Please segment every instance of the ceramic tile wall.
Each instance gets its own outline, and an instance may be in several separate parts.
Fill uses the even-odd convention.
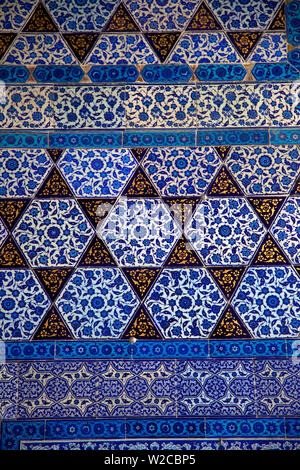
[[[113,450],[154,449],[299,449],[300,211],[300,81],[299,0],[203,0],[85,0],[1,0],[0,5],[0,407],[2,449],[109,449]]]

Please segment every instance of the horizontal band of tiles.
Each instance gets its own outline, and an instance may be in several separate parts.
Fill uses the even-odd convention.
[[[264,439],[253,439],[249,438],[235,439],[218,439],[215,438],[186,440],[176,439],[161,440],[151,441],[153,440],[115,439],[107,439],[104,441],[100,439],[86,440],[76,440],[76,442],[70,440],[34,441],[22,441],[20,444],[20,450],[100,450],[104,451],[115,450],[123,451],[127,450],[132,451],[137,450],[141,452],[162,450],[171,452],[173,450],[179,451],[210,450],[300,450],[300,446],[299,439],[272,438]]]
[[[140,82],[140,76],[146,83],[157,84],[171,84],[175,83],[188,84],[191,80],[193,73],[188,65],[147,65],[142,68],[141,75],[137,67],[133,65],[110,65],[92,66],[86,76],[84,70],[78,65],[38,65],[32,73],[32,77],[39,83],[51,83],[55,84],[60,83],[79,83],[88,77],[93,83],[109,83],[114,84],[123,83]],[[256,81],[285,81],[296,80],[300,78],[300,73],[297,68],[299,61],[296,49],[289,57],[291,62],[267,63],[256,63],[251,70],[252,76]],[[247,79],[247,70],[240,64],[206,64],[197,66],[193,79],[193,83],[202,82],[239,82]],[[0,80],[7,84],[32,82],[30,71],[23,65],[7,66],[2,65],[0,68]]]
[[[207,358],[211,357],[242,358],[283,358],[292,357],[295,352],[295,341],[287,339],[276,339],[272,340],[215,340],[153,341],[139,341],[133,345],[126,341],[44,341],[40,342],[12,341],[5,342],[5,361],[57,359],[98,359],[119,358],[125,359],[186,358]]]
[[[1,449],[6,450],[20,449],[20,441],[36,440],[71,439],[106,439],[155,438],[200,438],[219,437],[224,438],[228,437],[235,438],[242,437],[251,438],[292,438],[299,437],[300,419],[294,418],[258,418],[254,419],[236,418],[218,419],[208,418],[176,419],[150,418],[142,419],[120,418],[116,419],[80,420],[43,420],[26,422],[26,421],[2,421]]]
[[[294,83],[250,83],[230,84],[150,85],[142,84],[121,86],[81,84],[77,86],[40,85],[14,86],[6,86],[0,105],[0,120],[1,128],[11,130],[53,130],[58,131],[79,130],[156,129],[200,129],[213,130],[221,128],[226,130],[236,126],[243,129],[252,128],[288,128],[300,125],[300,107],[298,101],[298,81]]]
[[[287,145],[300,143],[300,128],[293,128],[289,129],[279,128],[270,129],[248,128],[246,129],[225,129],[203,130],[198,129],[186,130],[182,129],[176,130],[169,129],[160,131],[156,130],[144,130],[134,131],[112,130],[108,132],[103,131],[95,132],[43,132],[39,133],[35,132],[0,132],[0,148],[117,148],[126,147],[131,148],[164,146],[162,147],[191,146],[250,145],[265,145],[270,143],[272,145],[287,144]]]

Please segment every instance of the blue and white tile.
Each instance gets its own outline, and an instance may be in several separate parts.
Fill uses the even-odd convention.
[[[246,194],[288,194],[300,170],[300,157],[299,148],[295,145],[279,146],[255,146],[233,147],[225,163],[235,178],[243,188]]]
[[[246,69],[240,64],[203,64],[198,66],[195,72],[197,79],[201,82],[211,82],[216,81],[216,82],[239,81],[243,81],[247,73]]]
[[[96,418],[116,416],[121,417],[128,416],[155,416],[168,415],[173,408],[175,414],[177,396],[176,392],[175,361],[112,361],[107,360],[86,362],[78,361],[72,361],[45,363],[38,362],[24,363],[20,364],[20,378],[19,413],[22,418],[35,418],[74,417]],[[164,387],[159,385],[163,382]]]
[[[252,360],[227,360],[223,359],[215,360],[195,360],[185,361],[179,360],[178,364],[181,369],[178,379],[178,408],[177,412],[178,416],[256,416],[254,371]]]
[[[246,265],[252,257],[263,237],[265,233],[265,229],[245,198],[238,198],[210,198],[199,205],[194,214],[186,226],[185,233],[196,249],[206,265]]]
[[[12,86],[6,86],[4,100],[0,102],[0,127],[3,129],[39,129],[37,130],[53,128],[53,108],[50,99],[51,87],[29,86]]]
[[[298,99],[299,87],[298,80],[293,83],[285,83],[271,84],[268,86],[269,98],[269,121],[270,127],[295,127],[300,125],[300,104]]]
[[[137,128],[141,127],[145,128],[152,127],[150,128],[177,127],[184,128],[196,126],[197,106],[197,102],[199,94],[194,85],[172,85],[174,86],[164,85],[158,86],[144,85],[136,86],[126,86],[124,103],[125,111],[125,127],[129,128],[132,127]]]
[[[171,339],[178,338],[203,338],[208,337],[218,319],[226,304],[224,297],[216,286],[209,273],[203,268],[184,268],[180,269],[164,269],[148,295],[145,302],[146,307],[150,312],[160,330],[165,338]]]
[[[212,32],[210,33],[185,33],[178,41],[174,49],[166,61],[169,64],[174,63],[185,64],[218,63],[216,62],[235,63],[241,63],[241,58],[231,43],[223,32]]]
[[[300,75],[300,71],[289,63],[287,62],[282,62],[278,63],[256,63],[250,72],[257,81],[270,82],[276,82],[295,81],[299,79]]]
[[[8,364],[4,364],[5,358],[0,363],[0,416],[1,420],[6,419],[15,419],[17,416],[18,384],[18,364],[14,363]]]
[[[247,62],[265,62],[269,63],[274,62],[287,62],[287,44],[286,37],[285,33],[264,33],[253,51],[247,59]]]
[[[198,127],[210,128],[219,127],[246,127],[269,126],[270,100],[272,94],[265,84],[246,84],[198,85],[197,89],[199,93],[197,116]]]
[[[299,416],[300,408],[299,400],[300,396],[300,378],[299,376],[300,368],[299,364],[294,364],[290,361],[270,359],[266,360],[254,361],[255,378],[257,409],[257,416]]]
[[[147,32],[152,31],[176,31],[184,29],[199,4],[199,0],[192,0],[188,1],[182,0],[173,1],[165,0],[139,0],[138,2],[134,0],[125,0],[125,3],[134,18],[140,26],[142,30]]]
[[[0,197],[8,198],[11,197],[33,197],[49,172],[52,164],[50,159],[44,150],[40,149],[9,149],[0,151]]]
[[[21,29],[32,11],[34,7],[38,2],[38,0],[17,0],[19,1],[11,0],[1,0],[0,7],[1,5],[0,14],[0,30],[4,32],[5,31],[16,31]]]
[[[105,34],[101,35],[95,46],[85,60],[85,64],[111,65],[126,64],[137,64],[141,65],[146,64],[158,64],[159,60],[142,34],[137,33],[125,34],[118,33],[120,34]]]
[[[106,243],[111,252],[121,266],[161,266],[166,259],[173,246],[180,236],[181,232],[161,200],[157,199],[127,199],[121,198],[114,206],[100,228],[98,234]]]
[[[271,231],[277,241],[287,255],[294,264],[300,264],[300,198],[296,197],[289,197],[281,209],[274,222]]]
[[[86,128],[90,129],[105,128],[121,128],[124,124],[123,87],[120,86],[110,87],[87,86],[69,86],[65,87],[59,86],[54,86],[51,95],[51,102],[55,119],[55,127],[58,129],[79,129]]]
[[[182,82],[184,83],[189,82],[192,76],[192,71],[188,65],[175,65],[173,64],[169,65],[163,64],[158,65],[145,65],[142,70],[141,74],[144,80],[148,83],[159,83],[166,84],[170,83],[174,84]]]
[[[85,269],[79,268],[72,276],[56,301],[57,308],[61,313],[76,339],[119,338],[139,304],[139,302],[137,298],[125,277],[119,268],[87,268]]]
[[[77,64],[78,62],[70,50],[66,45],[62,37],[58,34],[52,34],[35,34],[34,35],[24,34],[20,34],[1,61],[2,64],[25,65],[66,65]]]
[[[106,1],[92,0],[81,1],[75,0],[44,0],[46,6],[62,31],[74,32],[89,31],[98,31],[102,30],[108,20],[120,2],[120,0],[104,0]]]
[[[75,201],[71,199],[47,199],[43,200],[34,200],[24,214],[14,229],[13,234],[20,246],[29,263],[33,267],[43,267],[74,266],[92,238],[94,231]]]
[[[79,197],[110,197],[119,195],[132,174],[137,165],[129,150],[123,148],[121,149],[93,149],[89,150],[81,149],[69,149],[65,151],[58,164],[59,168],[74,192]]]
[[[225,29],[232,30],[263,30],[267,28],[282,1],[283,0],[265,0],[257,2],[257,0],[249,0],[242,2],[239,0],[207,0],[207,3],[216,16],[223,25]]]
[[[270,267],[250,267],[243,278],[233,299],[232,304],[233,306],[255,338],[268,338],[297,337],[299,333],[300,320],[299,316],[300,298],[299,300],[300,279],[290,266],[274,266]]]
[[[193,148],[153,148],[148,152],[143,161],[143,166],[161,195],[166,196],[190,196],[203,194],[212,180],[221,165],[221,161],[216,152],[212,147],[197,147]]]
[[[296,450],[300,450],[300,442],[296,439],[222,439],[222,444],[220,447],[220,439],[205,439],[190,439],[186,441],[182,439],[176,440],[172,439],[142,440],[144,439],[134,440],[122,440],[118,439],[114,440],[98,441],[84,440],[68,441],[59,439],[55,441],[20,441],[20,450],[107,450],[132,451],[136,450],[155,451],[163,450],[167,451],[204,450]]]
[[[30,270],[0,270],[0,303],[1,307],[0,316],[1,320],[0,325],[0,338],[3,340],[24,340],[30,338],[47,309],[51,305],[45,293],[33,274]]]

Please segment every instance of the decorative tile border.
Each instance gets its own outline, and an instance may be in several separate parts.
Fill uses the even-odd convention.
[[[106,450],[131,451],[135,450],[142,451],[159,451],[157,450],[170,451],[215,450],[300,450],[300,444],[298,439],[278,439],[274,438],[264,439],[249,439],[245,438],[239,439],[211,439],[199,439],[187,440],[181,439],[157,440],[153,439],[145,440],[140,439],[138,440],[129,439],[125,440],[115,440],[111,439],[105,440],[86,440],[66,441],[62,440],[50,441],[20,441],[20,450]]]
[[[253,438],[260,439],[264,437],[275,438],[294,438],[299,436],[300,423],[298,418],[276,419],[271,418],[249,419],[242,418],[224,419],[185,419],[165,419],[156,418],[152,419],[121,419],[81,420],[25,421],[2,421],[2,450],[19,450],[21,441],[28,441],[29,436],[32,440],[52,441],[56,440],[83,439],[126,439],[145,438],[149,439],[192,438],[218,437],[225,438]]]
[[[31,341],[5,341],[6,361],[57,359],[61,360],[68,359],[106,359],[110,358],[129,359],[151,359],[214,358],[288,358],[294,354],[293,344],[295,340],[290,339],[256,340],[221,340],[182,340],[147,341],[139,340],[133,345],[124,340],[112,341],[101,340],[95,341],[91,340],[81,341],[43,341],[39,342]]]

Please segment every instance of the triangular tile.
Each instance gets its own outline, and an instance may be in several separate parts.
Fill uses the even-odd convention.
[[[47,152],[55,164],[57,162],[62,155],[65,150],[66,149],[54,148],[53,148],[46,149]]]
[[[140,162],[143,158],[147,152],[148,150],[148,148],[131,148],[130,150],[133,155],[138,162]]]
[[[11,231],[15,225],[22,215],[29,203],[31,199],[0,199],[0,215],[3,221]]]
[[[70,276],[73,270],[72,268],[42,268],[36,269],[34,271],[45,290],[48,295],[52,301],[56,298],[59,293],[67,280]]]
[[[171,51],[175,45],[181,33],[177,32],[168,32],[166,33],[145,33],[146,38],[161,62],[164,62]]]
[[[12,33],[0,33],[0,60],[1,60],[7,51],[10,46],[17,35],[18,34]]]
[[[216,146],[215,149],[220,157],[223,161],[225,160],[231,148],[231,146]]]
[[[99,36],[99,33],[94,33],[89,32],[85,33],[67,33],[63,34],[63,38],[64,38],[74,54],[79,61],[83,62],[95,44]]]
[[[167,198],[163,198],[164,202],[168,205],[172,216],[175,218],[180,227],[184,228],[187,223],[194,212],[197,206],[201,202],[201,197],[189,198],[171,198],[165,197]]]
[[[57,32],[58,30],[54,22],[45,8],[40,2],[36,8],[31,17],[23,29],[23,32]]]
[[[81,207],[91,223],[96,228],[99,222],[105,218],[115,202],[117,198],[107,198],[95,199],[86,198],[82,199],[77,199]]]
[[[284,2],[276,14],[269,27],[268,30],[275,31],[273,30],[284,31],[286,28],[285,7],[285,6]]]
[[[300,177],[299,177],[296,182],[291,192],[291,195],[300,195]]]
[[[115,266],[116,264],[115,262],[102,240],[95,236],[92,240],[82,257],[79,263],[79,266]]]
[[[215,179],[210,186],[207,193],[210,196],[238,196],[242,195],[242,193],[238,186],[238,185],[225,167],[222,167],[217,175]]]
[[[245,270],[245,267],[233,267],[235,268],[227,267],[214,267],[212,268],[208,268],[209,271],[227,299],[230,299],[236,288]]]
[[[145,173],[141,168],[137,168],[125,188],[122,194],[123,196],[132,197],[159,197],[159,195]]]
[[[140,306],[136,313],[130,322],[128,326],[122,336],[122,339],[126,339],[132,337],[139,339],[149,340],[162,339],[162,337],[150,316],[150,315],[146,310],[144,306]]]
[[[203,266],[203,264],[195,251],[187,240],[183,237],[178,240],[165,263],[165,266],[172,267],[188,267]]]
[[[43,198],[54,197],[52,198],[61,197],[73,197],[72,193],[67,184],[60,173],[55,167],[50,172],[48,176],[38,191],[36,196],[39,198]]]
[[[282,205],[286,198],[280,197],[249,197],[248,199],[254,209],[268,228],[269,228],[276,216],[282,206]]]
[[[287,258],[281,249],[269,233],[267,233],[251,263],[251,265],[281,265],[290,264]]]
[[[198,30],[218,30],[222,29],[222,27],[211,11],[204,2],[199,6],[199,7],[188,25],[186,29],[191,31]]]
[[[160,271],[160,268],[122,268],[125,274],[134,288],[140,299],[143,299],[153,284],[158,275]]]
[[[0,249],[0,268],[19,268],[28,267],[25,259],[23,255],[16,244],[13,238],[10,235],[4,242]]]
[[[218,321],[213,331],[210,336],[210,338],[215,339],[229,339],[248,338],[252,338],[242,321],[239,317],[229,305],[226,309]]]
[[[36,331],[33,336],[32,340],[56,340],[73,339],[72,335],[69,329],[64,321],[58,312],[55,306],[52,306],[46,314],[42,320]]]
[[[260,38],[262,34],[261,32],[252,32],[246,31],[248,32],[226,32],[233,45],[241,56],[242,56],[245,61],[249,55],[252,51]]]
[[[103,30],[106,32],[138,32],[139,28],[125,6],[121,3],[116,10]]]

